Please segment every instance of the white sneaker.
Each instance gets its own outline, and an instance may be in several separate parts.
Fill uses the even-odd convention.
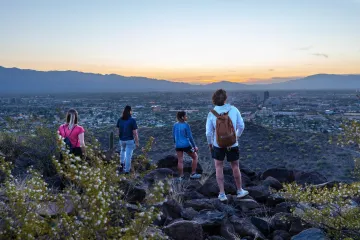
[[[249,194],[249,192],[243,189],[239,190],[237,192],[237,198],[241,198]]]
[[[225,194],[226,193],[221,193],[218,195],[218,199],[221,201],[225,201],[228,200]]]

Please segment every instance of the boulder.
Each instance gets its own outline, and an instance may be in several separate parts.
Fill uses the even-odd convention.
[[[191,207],[187,207],[189,208],[182,209],[181,213],[181,217],[186,220],[192,220],[200,213],[198,212],[192,208]]]
[[[271,168],[273,169],[269,169],[262,173],[261,178],[261,179],[265,179],[270,176],[278,180],[279,182],[284,183],[289,183],[294,181],[295,179],[294,171],[293,170],[289,170],[285,168]]]
[[[289,231],[293,220],[294,220],[294,218],[291,214],[287,213],[282,213],[282,212],[274,215],[271,219],[270,223],[272,228],[276,230],[280,230]]]
[[[283,187],[282,184],[275,178],[270,176],[268,177],[264,180],[262,184],[265,186],[271,187],[272,188],[278,191],[279,189],[280,191]]]
[[[249,191],[249,195],[255,199],[256,201],[264,203],[267,199],[270,194],[271,194],[269,189],[270,188],[262,185],[257,185],[259,186],[255,186],[247,187],[246,190]]]
[[[140,203],[145,199],[146,195],[146,189],[142,187],[138,186],[135,185],[135,184],[128,180],[125,180],[120,182],[120,186],[124,192],[124,196],[127,202],[132,203]]]
[[[40,203],[40,208],[35,211],[40,215],[45,216],[55,216],[64,213],[70,215],[74,213],[74,204],[72,200],[66,197],[64,206],[59,206],[59,204],[55,202],[47,201],[49,202],[44,202]]]
[[[209,240],[228,240],[226,238],[219,236],[210,236],[206,239]]]
[[[295,235],[305,230],[306,229],[311,227],[311,226],[302,222],[301,219],[297,218],[291,223],[291,226],[289,232],[291,235]]]
[[[333,187],[338,185],[341,183],[338,181],[330,181],[328,182],[327,182],[319,184],[314,185],[313,187],[320,188],[333,188]]]
[[[277,204],[271,211],[274,216],[277,213],[282,213],[280,212],[286,213],[290,213],[292,208],[293,208],[297,205],[295,203],[287,202],[284,202]]]
[[[305,230],[300,233],[299,234],[292,237],[291,240],[309,240],[307,239],[316,240],[327,240],[329,239],[323,231],[319,229],[315,228],[312,228]]]
[[[224,218],[225,218],[225,214],[219,211],[215,210],[203,210],[199,212],[199,214],[192,220],[204,227],[210,227],[219,226],[221,225]]]
[[[203,238],[203,230],[201,226],[201,225],[194,221],[181,220],[175,222],[168,225],[164,228],[165,233],[170,237],[175,240],[202,240]]]
[[[157,163],[157,168],[167,168],[172,170],[175,172],[177,172],[177,168],[178,160],[176,156],[172,155],[169,155],[164,158],[159,160]],[[190,160],[184,160],[184,166],[183,164],[184,173],[191,173],[192,169],[192,165],[191,167],[192,161]],[[203,172],[202,166],[198,162],[196,172],[200,174],[204,173]]]
[[[251,223],[251,221],[245,218],[241,218],[234,216],[233,215],[230,219],[230,222],[233,224],[235,232],[240,235],[243,236],[250,236],[254,239],[266,239],[264,235]]]
[[[210,176],[205,182],[198,190],[201,194],[207,197],[217,197],[219,193],[219,188],[216,180],[216,176],[215,173],[211,175]],[[228,175],[224,175],[224,188],[226,193],[232,194],[236,194],[237,189],[235,184],[234,181],[233,177]]]
[[[200,193],[196,191],[187,191],[185,192],[179,194],[179,195],[184,201],[191,200],[199,199],[203,199],[206,197]]]
[[[171,169],[165,168],[159,168],[152,171],[146,175],[144,177],[144,182],[150,184],[150,185],[154,183],[154,182],[159,180],[163,180],[167,178],[171,178],[176,175]]]
[[[234,229],[234,227],[228,220],[224,220],[221,225],[221,231],[220,229],[221,234],[225,239],[230,240],[237,240],[238,238],[236,233]]]
[[[245,199],[239,198],[241,199],[234,198],[233,203],[233,204],[235,207],[243,212],[247,212],[253,209],[261,207],[261,205],[259,203],[254,200],[249,198]]]
[[[162,208],[161,206],[163,214],[167,217],[171,217],[173,219],[177,219],[181,217],[182,208],[180,204],[176,201],[173,199],[171,199],[163,203]]]
[[[215,200],[209,199],[196,199],[192,200],[189,200],[184,203],[184,207],[186,208],[191,207],[195,210],[198,211],[207,209],[208,210],[212,210],[216,209],[216,207],[214,201]]]
[[[278,193],[275,193],[268,196],[266,203],[267,206],[271,207],[275,207],[277,205],[286,201],[286,199]]]
[[[295,172],[295,182],[302,185],[309,184],[313,185],[325,183],[327,182],[327,178],[319,173],[314,171],[312,172],[306,172],[298,171],[300,172]]]
[[[258,229],[266,236],[270,234],[272,230],[271,226],[269,222],[261,218],[257,217],[251,217],[250,220],[253,225]]]
[[[271,239],[274,240],[290,240],[291,236],[287,231],[281,230],[278,230],[274,231],[271,235]]]

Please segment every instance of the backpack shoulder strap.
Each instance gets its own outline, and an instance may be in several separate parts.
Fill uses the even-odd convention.
[[[72,133],[76,126],[73,126],[72,130],[70,132],[66,137],[69,137]],[[66,134],[65,129],[64,131],[65,136]]]
[[[217,118],[220,117],[220,116],[213,108],[211,111]]]

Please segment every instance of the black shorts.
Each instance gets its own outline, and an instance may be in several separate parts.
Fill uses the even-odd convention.
[[[230,148],[220,148],[213,146],[212,153],[212,157],[217,160],[221,161],[225,161],[224,160],[226,156],[228,162],[231,162],[239,160],[239,148],[238,146]]]
[[[190,147],[180,148],[176,148],[176,151],[186,152],[187,153],[191,153],[195,152],[193,147],[189,146]]]

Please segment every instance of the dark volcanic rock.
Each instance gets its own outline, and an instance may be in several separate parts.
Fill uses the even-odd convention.
[[[162,210],[163,214],[167,217],[170,217],[174,219],[177,219],[181,217],[182,208],[180,204],[176,201],[173,199],[171,199],[167,201],[162,205]]]
[[[289,183],[294,181],[295,179],[294,171],[293,170],[289,170],[285,168],[271,168],[273,169],[269,169],[262,173],[261,178],[264,179],[265,179],[270,176],[278,180],[279,182],[284,183]]]
[[[244,199],[240,198],[241,199],[234,198],[233,203],[235,207],[235,208],[239,209],[244,212],[247,212],[253,209],[261,207],[260,206],[260,204],[254,200],[249,198]]]
[[[327,181],[326,177],[317,172],[306,172],[298,171],[300,172],[295,172],[295,182],[302,185],[309,184],[315,185],[318,184],[326,183]]]
[[[276,206],[278,204],[282,203],[286,201],[284,197],[283,197],[279,194],[277,193],[275,193],[268,196],[266,203],[267,206],[272,207]]]
[[[219,236],[211,236],[206,239],[210,240],[226,240],[226,238]]]
[[[186,208],[191,207],[197,211],[203,210],[205,209],[212,210],[216,209],[216,206],[214,200],[210,199],[196,199],[192,200],[189,200],[184,203],[184,207]],[[216,198],[215,200],[217,200]]]
[[[292,208],[296,206],[296,204],[294,203],[287,202],[283,202],[278,204],[270,211],[274,214],[283,212],[284,213],[290,213],[291,209]]]
[[[306,229],[311,227],[312,226],[306,225],[303,223],[302,223],[301,219],[296,218],[292,222],[289,232],[291,235],[295,235],[305,230]]]
[[[236,233],[240,234],[242,236],[250,236],[254,239],[266,239],[264,235],[251,223],[251,221],[245,218],[239,218],[235,216],[230,217],[230,221],[233,225]]]
[[[187,220],[192,220],[200,213],[198,212],[192,208],[191,207],[187,207],[189,208],[182,209],[181,213],[181,217]]]
[[[314,186],[314,187],[319,188],[333,188],[335,186],[339,185],[340,182],[338,181],[330,181],[328,182],[323,183],[315,185]]]
[[[176,240],[203,240],[203,230],[200,224],[199,224],[194,221],[181,220],[175,222],[168,225],[164,228],[165,233],[173,239]]]
[[[276,230],[280,230],[289,231],[293,220],[294,220],[294,218],[291,214],[287,213],[278,213],[274,215],[271,220],[271,227]]]
[[[157,163],[157,167],[160,168],[168,168],[174,171],[175,172],[177,172],[177,167],[178,161],[177,157],[172,155],[169,155],[164,158],[159,160]],[[184,166],[183,164],[184,169],[184,173],[191,173],[192,169],[192,165],[191,167],[192,162],[190,161],[184,161]],[[203,172],[202,166],[198,162],[196,172],[202,174]]]
[[[308,239],[315,240],[326,240],[328,239],[324,232],[322,230],[315,228],[312,228],[305,230],[300,233],[297,235],[292,237],[291,240],[310,240]]]
[[[199,212],[199,214],[192,220],[204,227],[210,227],[219,226],[221,225],[224,218],[225,218],[225,214],[219,211],[215,210],[211,211],[212,210],[203,210]]]
[[[268,177],[264,180],[262,184],[265,186],[271,187],[272,188],[276,190],[281,190],[283,188],[282,184],[275,178],[270,176]]]
[[[135,203],[139,202],[140,203],[145,199],[146,195],[146,190],[143,188],[135,185],[129,181],[127,180],[120,182],[122,190],[124,191],[124,195],[126,199],[129,203]]]
[[[266,202],[266,201],[268,197],[271,193],[270,192],[269,187],[263,186],[264,185],[260,185],[256,186],[248,187],[245,189],[249,191],[249,195],[255,199],[257,201],[262,202]]]
[[[221,225],[221,228],[220,233],[221,231],[221,236],[225,237],[225,239],[230,240],[237,240],[238,238],[236,232],[235,232],[233,224],[231,224],[228,220],[224,220]]]
[[[283,230],[277,230],[273,232],[271,236],[273,237],[270,239],[275,240],[290,240],[291,236],[289,233]]]
[[[171,169],[165,168],[159,168],[152,171],[146,175],[145,174],[144,181],[144,182],[152,184],[157,180],[162,180],[170,177],[170,178],[174,176],[175,174]]]
[[[272,230],[271,226],[269,222],[263,219],[256,217],[251,217],[250,219],[251,223],[255,226],[266,236],[270,234]]]
[[[184,201],[190,200],[201,199],[205,198],[205,196],[200,193],[196,191],[187,191],[183,193],[180,193],[180,195]]]

